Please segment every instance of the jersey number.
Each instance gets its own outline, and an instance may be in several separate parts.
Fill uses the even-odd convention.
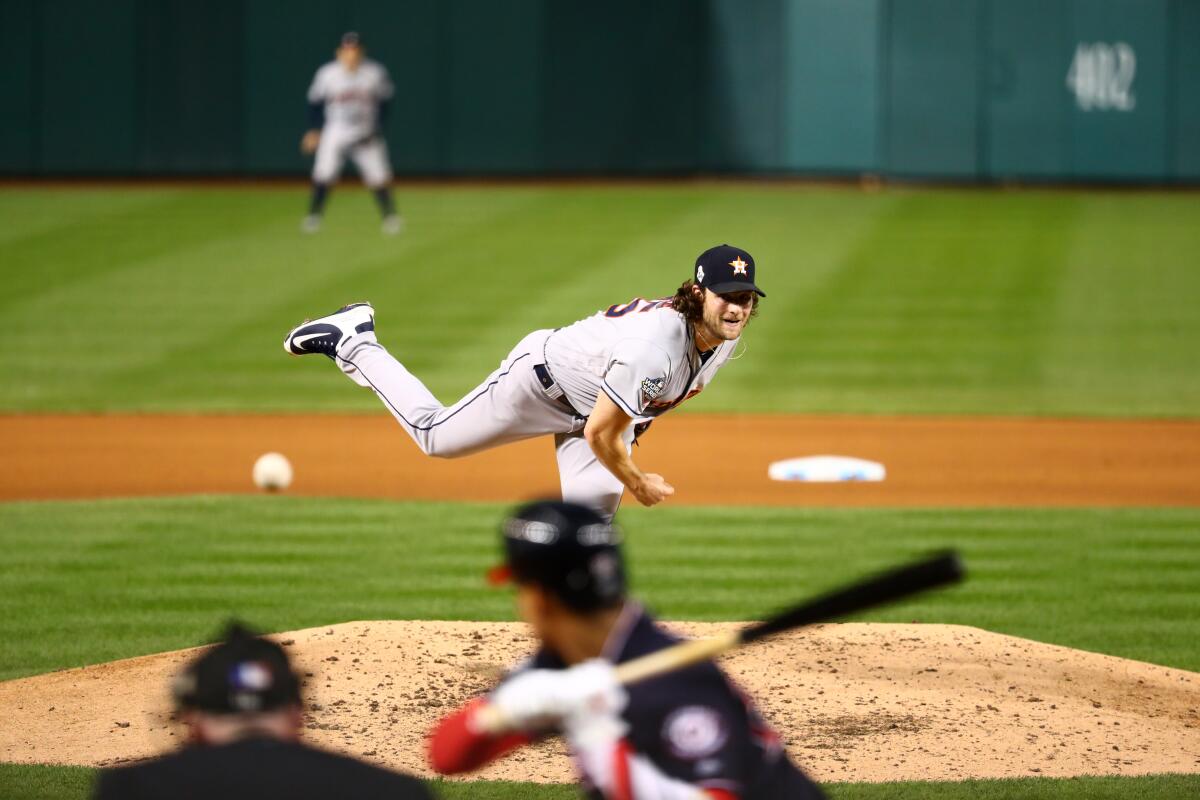
[[[627,304],[623,305],[616,304],[611,306],[605,311],[605,315],[610,318],[619,318],[637,309],[640,304],[644,304],[640,309],[639,313],[643,313],[654,309],[666,307],[672,304],[672,298],[649,301],[639,298],[635,298]]]

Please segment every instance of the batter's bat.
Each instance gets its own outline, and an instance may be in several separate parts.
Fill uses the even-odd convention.
[[[808,625],[829,621],[895,601],[961,580],[965,573],[961,560],[955,552],[944,552],[861,580],[845,587],[799,603],[764,621],[715,638],[687,641],[616,666],[616,677],[621,684],[628,685],[686,667],[779,633]],[[510,729],[503,714],[493,707],[485,706],[477,711],[473,723],[479,728],[490,733],[500,733]]]
[[[627,685],[688,666],[776,634],[808,625],[828,621],[899,600],[906,597],[960,580],[964,574],[962,562],[956,553],[946,552],[861,580],[848,586],[800,603],[762,622],[710,639],[687,641],[616,666],[615,672],[620,683]]]

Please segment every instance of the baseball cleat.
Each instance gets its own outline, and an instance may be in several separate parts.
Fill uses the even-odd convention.
[[[315,233],[319,231],[321,226],[321,217],[315,214],[311,214],[304,217],[301,224],[301,230],[305,233]]]
[[[283,345],[285,351],[296,356],[315,353],[323,354],[334,359],[339,347],[352,337],[359,337],[372,342],[376,341],[374,331],[374,308],[368,303],[355,303],[343,307],[328,316],[306,321],[295,328],[286,336]]]
[[[382,232],[387,235],[396,235],[402,233],[404,229],[404,223],[403,218],[395,214],[391,214],[383,218],[381,225]]]

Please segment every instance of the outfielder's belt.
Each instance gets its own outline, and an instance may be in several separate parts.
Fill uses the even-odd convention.
[[[536,364],[533,368],[536,376],[543,387],[544,392],[548,398],[556,402],[575,417],[582,417],[566,397],[564,391],[554,380],[545,364]]]

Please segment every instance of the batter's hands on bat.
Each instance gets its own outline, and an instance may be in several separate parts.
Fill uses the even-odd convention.
[[[558,673],[548,670],[527,670],[507,680],[492,693],[487,702],[502,717],[506,727],[516,730],[527,731],[548,727],[554,723],[558,715],[558,709],[554,702],[556,684]]]
[[[653,506],[675,493],[675,489],[660,474],[646,473],[642,481],[629,487],[638,502],[645,506]]]
[[[301,141],[300,148],[302,153],[306,155],[310,155],[315,152],[319,144],[321,132],[314,129],[306,132]]]
[[[587,720],[597,715],[616,716],[627,703],[627,694],[618,682],[612,664],[600,659],[594,659],[565,670],[529,670],[516,675],[496,689],[487,701],[503,715],[509,726],[518,730],[531,731],[553,726],[563,726],[567,728],[588,727]]]
[[[575,678],[583,688],[561,721],[564,736],[577,750],[581,750],[618,741],[628,732],[629,726],[620,716],[628,702],[628,693],[618,682],[613,664],[597,658],[567,670],[576,673]]]

